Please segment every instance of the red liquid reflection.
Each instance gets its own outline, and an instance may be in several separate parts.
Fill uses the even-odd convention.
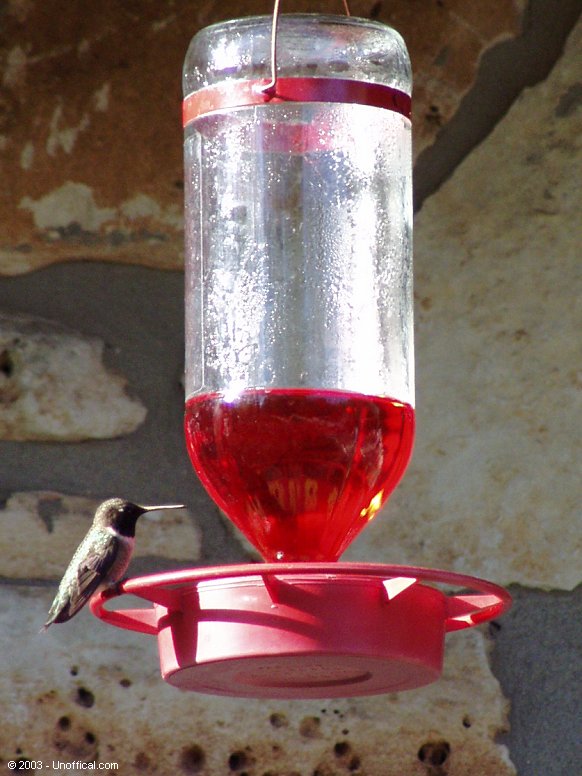
[[[247,390],[231,402],[216,393],[194,397],[186,403],[185,430],[187,446],[194,468],[212,498],[261,553],[265,560],[302,561],[335,560],[374,516],[401,479],[411,455],[414,432],[414,411],[410,405],[389,399],[342,392],[293,389]]]

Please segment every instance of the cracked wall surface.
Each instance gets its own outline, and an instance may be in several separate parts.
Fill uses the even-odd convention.
[[[181,219],[182,166],[180,117],[182,60],[191,35],[202,25],[267,9],[248,4],[209,3],[199,6],[183,2],[110,3],[106,9],[73,0],[63,18],[58,0],[41,3],[6,3],[0,39],[0,59],[3,75],[0,85],[0,162],[3,168],[3,185],[0,191],[0,273],[17,274],[57,261],[77,259],[127,262],[163,268],[181,268],[183,260]],[[488,14],[477,14],[462,1],[425,4],[422,22],[414,5],[402,0],[384,5],[367,1],[354,4],[354,15],[374,15],[396,26],[410,42],[416,77],[414,112],[416,151],[426,148],[455,111],[473,81],[481,53],[496,42],[518,35],[523,0],[489,0]],[[326,1],[318,11],[339,12],[337,5]],[[314,11],[308,3],[297,2],[292,11]],[[62,20],[58,26],[50,22],[55,14]]]
[[[101,498],[119,494],[142,503],[184,502],[188,508],[143,520],[131,574],[242,561],[255,557],[205,494],[187,461],[182,432],[183,381],[182,173],[179,76],[187,42],[200,26],[235,16],[269,12],[269,6],[171,1],[92,4],[8,0],[0,3],[0,576],[1,705],[0,760],[119,761],[121,773],[277,776],[461,776],[574,776],[582,759],[582,741],[577,734],[582,684],[579,673],[581,546],[580,484],[581,246],[582,25],[576,0],[490,0],[476,5],[462,0],[352,2],[352,12],[394,24],[408,42],[415,72],[414,133],[416,165],[415,292],[418,427],[414,457],[405,478],[385,508],[350,549],[344,559],[426,565],[473,573],[510,586],[517,601],[512,612],[490,626],[448,636],[444,674],[438,683],[406,693],[330,701],[245,701],[179,692],[161,681],[155,639],[107,627],[84,611],[70,623],[39,633],[59,578]],[[328,1],[318,8],[298,0],[289,11],[341,12]]]

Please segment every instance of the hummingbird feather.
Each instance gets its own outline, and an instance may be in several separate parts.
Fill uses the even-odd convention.
[[[49,612],[45,628],[54,623],[60,623],[65,622],[72,618],[87,602],[100,585],[104,582],[113,564],[119,548],[119,540],[111,535],[106,542],[99,549],[93,544],[86,548],[84,541],[70,563],[71,574],[63,579],[62,586]],[[79,562],[76,560],[79,556],[83,559]]]

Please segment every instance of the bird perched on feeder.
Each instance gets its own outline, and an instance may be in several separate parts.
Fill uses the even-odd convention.
[[[141,506],[120,498],[112,498],[101,503],[97,509],[91,527],[76,551],[62,579],[42,630],[46,630],[52,623],[62,623],[71,619],[97,591],[114,585],[121,580],[129,564],[134,547],[136,522],[139,517],[145,513],[160,510],[181,508],[185,505]]]

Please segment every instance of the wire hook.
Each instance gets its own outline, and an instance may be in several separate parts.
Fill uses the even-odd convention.
[[[270,82],[259,89],[260,93],[271,97],[275,95],[276,91],[277,73],[277,33],[280,5],[280,0],[274,0],[274,4],[271,31],[270,56]],[[345,14],[348,18],[352,15],[349,6],[349,0],[342,0]]]

